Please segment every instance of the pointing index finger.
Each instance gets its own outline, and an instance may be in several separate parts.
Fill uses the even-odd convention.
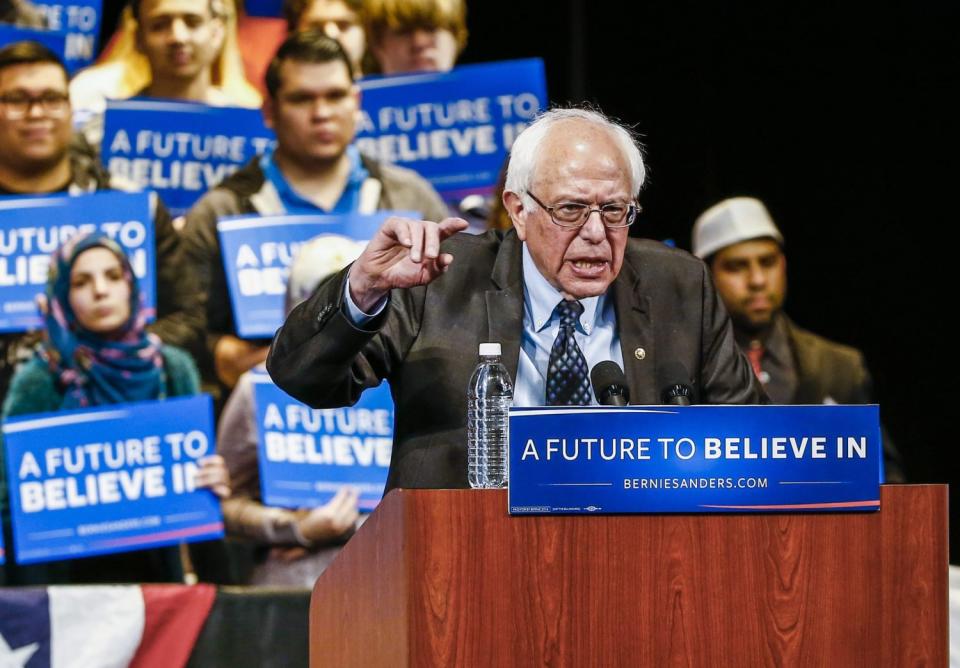
[[[439,225],[440,239],[443,240],[457,233],[467,229],[469,225],[464,219],[455,217],[449,217],[440,222]]]

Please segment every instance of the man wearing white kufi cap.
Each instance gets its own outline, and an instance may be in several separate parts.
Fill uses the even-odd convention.
[[[871,403],[871,379],[860,351],[831,341],[796,326],[782,310],[786,292],[786,261],[783,236],[761,201],[747,197],[737,197],[725,200],[711,207],[698,218],[693,228],[692,251],[709,265],[718,291],[731,316],[735,336],[770,398],[776,403],[791,404],[839,403],[844,404]],[[899,459],[890,439],[884,438],[887,481],[903,481]]]

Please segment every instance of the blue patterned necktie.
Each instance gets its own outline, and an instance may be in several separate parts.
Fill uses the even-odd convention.
[[[559,331],[551,350],[546,380],[546,403],[551,406],[566,405],[588,405],[592,402],[588,368],[585,358],[574,337],[575,326],[584,310],[583,305],[578,301],[561,300],[554,310],[560,320]]]

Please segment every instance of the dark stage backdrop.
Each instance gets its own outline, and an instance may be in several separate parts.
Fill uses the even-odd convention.
[[[753,195],[765,201],[786,236],[789,278],[788,311],[800,325],[863,350],[873,374],[883,419],[903,454],[910,481],[960,483],[954,453],[960,450],[956,326],[948,322],[957,310],[960,170],[960,111],[954,101],[960,91],[959,5],[941,8],[904,3],[890,9],[815,8],[808,3],[699,2],[656,0],[634,3],[566,0],[557,2],[484,0],[470,4],[470,42],[464,61],[540,56],[546,61],[550,99],[558,103],[587,101],[633,125],[644,138],[651,172],[642,200],[645,210],[633,233],[660,239],[670,238],[687,250],[693,221],[708,205],[731,195]],[[951,562],[960,562],[960,532],[953,531]],[[958,502],[952,502],[951,524],[958,527]]]
[[[633,125],[644,138],[651,175],[642,199],[645,211],[633,233],[689,245],[689,233],[697,213],[724,196],[753,195],[765,201],[787,238],[790,288],[787,310],[802,326],[864,350],[873,373],[883,418],[904,455],[908,477],[915,482],[960,482],[953,454],[960,446],[957,435],[958,398],[954,313],[957,305],[958,178],[958,108],[954,102],[960,88],[960,51],[955,44],[960,5],[897,2],[880,5],[812,7],[811,3],[561,0],[468,0],[470,39],[462,63],[537,56],[545,59],[550,97],[556,103],[588,101]],[[960,563],[960,532],[952,532],[951,561]],[[958,502],[952,502],[952,525],[958,526]]]

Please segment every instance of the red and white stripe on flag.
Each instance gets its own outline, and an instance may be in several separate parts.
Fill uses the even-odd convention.
[[[46,589],[0,590],[0,604],[6,604],[5,614],[0,615],[0,656],[0,664],[23,665],[34,659],[31,665],[48,665],[54,668],[154,668],[181,667],[186,664],[215,599],[216,589],[211,584],[192,585],[52,586]]]

